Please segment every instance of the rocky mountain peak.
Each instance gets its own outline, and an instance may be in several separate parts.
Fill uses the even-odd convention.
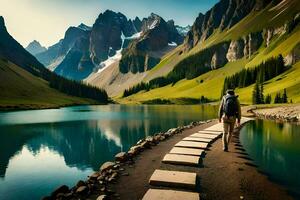
[[[77,27],[85,31],[89,31],[93,28],[91,27],[90,27],[82,23]]]
[[[38,41],[34,40],[32,42],[28,44],[28,45],[25,49],[33,55],[36,55],[47,50],[47,48],[43,47]]]
[[[185,44],[188,49],[193,47],[201,41],[205,40],[212,34],[215,29],[219,29],[223,30],[229,28],[233,26],[252,11],[256,7],[260,9],[268,4],[272,0],[221,0],[214,6],[204,14],[200,13],[196,19],[190,31],[185,39]]]
[[[61,55],[65,54],[72,48],[76,41],[88,35],[90,33],[80,28],[76,27],[69,27],[66,32],[63,40],[60,53]]]
[[[126,73],[130,71],[134,73],[139,72],[143,72],[150,69],[156,65],[164,54],[162,53],[152,53],[155,52],[167,52],[171,49],[182,43],[183,38],[178,32],[176,28],[173,20],[166,22],[163,18],[156,14],[152,13],[149,17],[142,20],[142,32],[141,36],[135,40],[122,52],[123,56],[120,62],[119,68],[122,73]]]

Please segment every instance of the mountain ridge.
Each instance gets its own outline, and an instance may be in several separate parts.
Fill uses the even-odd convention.
[[[55,107],[67,105],[98,103],[106,103],[108,99],[105,91],[98,88],[89,86],[84,84],[68,80],[51,72],[47,69],[32,55],[19,44],[8,32],[4,22],[4,18],[0,16],[0,75],[2,80],[0,84],[1,91],[0,105],[1,109],[28,108],[38,108]]]
[[[201,40],[202,35],[193,35],[196,26],[199,19],[195,21],[194,26],[186,38],[184,44],[173,51],[155,67],[150,72],[157,75],[152,77],[152,79],[165,77],[179,73],[180,81],[167,86],[162,86],[141,92],[123,99],[119,99],[120,102],[141,102],[158,98],[164,99],[177,98],[200,98],[201,95],[215,100],[219,98],[221,91],[221,85],[220,80],[224,80],[224,77],[230,75],[234,70],[255,66],[269,58],[283,54],[287,65],[295,66],[295,70],[298,71],[297,65],[299,56],[296,52],[300,41],[295,37],[299,26],[300,4],[293,0],[285,0],[283,1],[252,1],[250,12],[229,28],[227,26],[222,32],[220,26],[223,17],[219,18],[216,28],[204,33],[212,33],[206,39]],[[196,70],[197,68],[190,66],[193,62],[201,68],[206,66],[211,68],[211,71],[201,74],[194,73],[193,79],[185,77],[185,71],[188,71],[188,66]],[[229,42],[229,45],[223,50],[217,48],[215,53],[210,55],[201,54],[201,52],[225,41]],[[249,92],[249,88],[244,88],[239,90],[243,102],[249,103],[249,95],[246,95],[243,91]],[[276,90],[273,86],[275,83],[269,81],[267,89],[265,91],[273,95]],[[295,86],[288,86],[290,91],[293,95],[293,101],[299,99],[295,92]],[[189,43],[189,38],[191,38],[191,34],[199,41],[195,43]],[[216,77],[220,77],[217,84],[215,77],[211,77],[212,73]],[[206,16],[211,16],[212,11],[208,11]],[[201,27],[209,27],[200,25],[197,30],[202,30]],[[166,68],[170,69],[164,73],[160,73]],[[149,82],[150,79],[145,79],[140,82]],[[198,60],[203,60],[204,66]],[[220,66],[216,65],[217,62],[222,63]],[[219,70],[221,75],[216,76]],[[228,72],[224,72],[224,66]],[[235,63],[240,63],[237,67]],[[293,76],[288,72],[289,76]],[[196,58],[193,61],[192,57]],[[293,84],[300,84],[296,82]]]
[[[148,31],[151,21],[151,16],[154,18],[162,18],[152,13],[149,18],[138,19],[140,18],[128,19],[124,14],[110,10],[106,10],[105,12],[99,14],[92,27],[87,26],[82,24],[77,27],[70,27],[66,32],[64,38],[56,44],[48,48],[48,51],[36,55],[37,58],[46,66],[60,75],[77,80],[83,80],[93,73],[103,69],[110,61],[112,57],[120,57],[120,50],[123,55],[130,43],[142,36],[142,32]],[[174,39],[177,43],[181,43],[182,37],[178,32],[174,24],[174,21],[171,20],[167,22],[164,21],[167,27],[164,31],[168,32],[169,35],[177,35]],[[154,49],[150,46],[155,44],[155,40],[153,39],[144,45],[148,48],[146,52],[152,54],[160,48]],[[148,34],[146,37],[150,39],[155,36]],[[163,44],[168,41],[163,40]],[[161,56],[164,53],[160,51]],[[143,56],[143,59],[149,59]],[[69,39],[69,43],[65,41]],[[165,51],[169,51],[167,47]]]

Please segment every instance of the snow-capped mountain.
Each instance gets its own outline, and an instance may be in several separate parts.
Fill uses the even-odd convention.
[[[92,27],[82,24],[76,27],[71,27],[67,30],[63,39],[53,46],[49,47],[47,51],[35,55],[45,66],[59,74],[71,79],[80,80],[84,79],[93,72],[101,72],[104,68],[108,66],[113,62],[123,61],[124,54],[128,59],[136,60],[135,54],[127,54],[132,50],[145,54],[144,58],[150,61],[155,59],[155,62],[147,62],[149,66],[144,69],[149,69],[160,60],[160,55],[155,57],[149,56],[148,51],[155,52],[168,47],[173,48],[178,44],[182,44],[183,38],[178,32],[172,20],[167,22],[157,15],[152,13],[149,17],[141,20],[137,17],[134,20],[128,19],[124,14],[108,10],[99,15]],[[126,63],[127,67],[132,66],[134,63]]]
[[[190,25],[182,27],[182,26],[177,25],[175,26],[177,30],[179,33],[180,34],[183,36],[186,36],[189,31],[191,30],[191,26]]]

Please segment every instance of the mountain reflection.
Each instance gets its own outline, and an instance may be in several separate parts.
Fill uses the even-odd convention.
[[[212,107],[188,106],[124,106],[115,105],[111,106],[97,106],[77,107],[57,110],[58,114],[51,111],[53,116],[65,116],[65,121],[55,122],[55,118],[51,117],[50,122],[46,123],[47,119],[45,113],[40,118],[37,111],[30,111],[30,115],[36,115],[38,122],[42,121],[45,123],[32,123],[32,120],[26,124],[6,125],[0,126],[1,133],[0,148],[0,176],[4,177],[6,169],[11,158],[19,153],[24,145],[25,145],[32,154],[37,155],[44,146],[63,157],[67,166],[76,168],[83,170],[90,168],[97,171],[102,163],[113,158],[116,153],[127,150],[140,139],[157,132],[164,131],[170,128],[190,123],[192,121],[213,118],[216,113],[216,108]],[[20,113],[10,113],[12,119],[15,115],[19,115],[18,119],[22,120],[21,116],[27,116],[22,112]],[[82,121],[74,121],[74,119],[79,119]],[[30,120],[35,119],[31,116]]]

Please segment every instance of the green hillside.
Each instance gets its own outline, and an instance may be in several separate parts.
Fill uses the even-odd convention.
[[[260,11],[253,11],[247,16],[234,26],[232,28],[221,31],[217,28],[214,32],[208,39],[200,43],[196,46],[190,51],[184,54],[178,56],[178,52],[184,47],[180,46],[175,50],[163,58],[161,62],[150,71],[148,76],[146,76],[145,81],[149,80],[151,78],[167,74],[179,61],[205,48],[208,48],[213,45],[224,41],[235,40],[240,38],[250,33],[264,30],[266,28],[282,26],[286,22],[292,19],[296,14],[300,12],[300,5],[298,0],[288,0],[281,3],[274,7],[270,3],[267,7]],[[285,53],[298,43],[293,42],[288,44],[289,49],[285,49]],[[280,54],[275,51],[276,55]],[[293,36],[297,37],[297,33]],[[255,59],[259,60],[260,58]]]
[[[34,109],[41,108],[58,107],[67,105],[84,104],[96,103],[95,101],[74,97],[68,96],[56,90],[49,87],[48,82],[35,76],[16,65],[10,62],[0,58],[0,78],[1,82],[0,87],[0,109]]]
[[[246,67],[253,67],[263,62],[269,58],[277,56],[281,53],[285,58],[295,47],[299,48],[300,40],[300,26],[298,25],[292,32],[283,34],[279,36],[274,37],[267,48],[264,42],[258,50],[248,59],[244,58],[233,62],[228,62],[224,67],[211,71],[191,80],[184,79],[178,82],[174,85],[169,85],[164,87],[153,89],[147,92],[143,91],[125,98],[120,98],[116,100],[123,103],[139,103],[159,99],[166,99],[170,100],[186,98],[194,98],[199,99],[202,95],[214,101],[220,98],[222,88],[225,77],[230,76]],[[173,69],[178,60],[186,58],[190,55],[210,46],[225,41],[235,40],[241,38],[247,34],[259,31],[264,31],[268,28],[273,27],[273,28],[282,27],[298,13],[300,12],[300,6],[298,0],[292,0],[288,1],[283,1],[279,4],[273,7],[270,5],[260,11],[254,11],[230,29],[222,32],[216,30],[207,40],[196,46],[189,52],[176,57],[176,53],[183,47],[178,47],[174,52],[165,57],[156,67],[151,70],[150,74],[154,74],[160,71],[160,76],[164,75],[162,70],[166,65],[168,69],[165,74]],[[277,92],[282,92],[286,87],[289,99],[294,102],[300,102],[300,89],[298,89],[300,85],[300,65],[298,61],[288,71],[264,83],[265,89],[265,94],[271,94],[273,98]],[[241,103],[250,104],[253,85],[246,88],[237,89],[237,93],[240,95]]]

